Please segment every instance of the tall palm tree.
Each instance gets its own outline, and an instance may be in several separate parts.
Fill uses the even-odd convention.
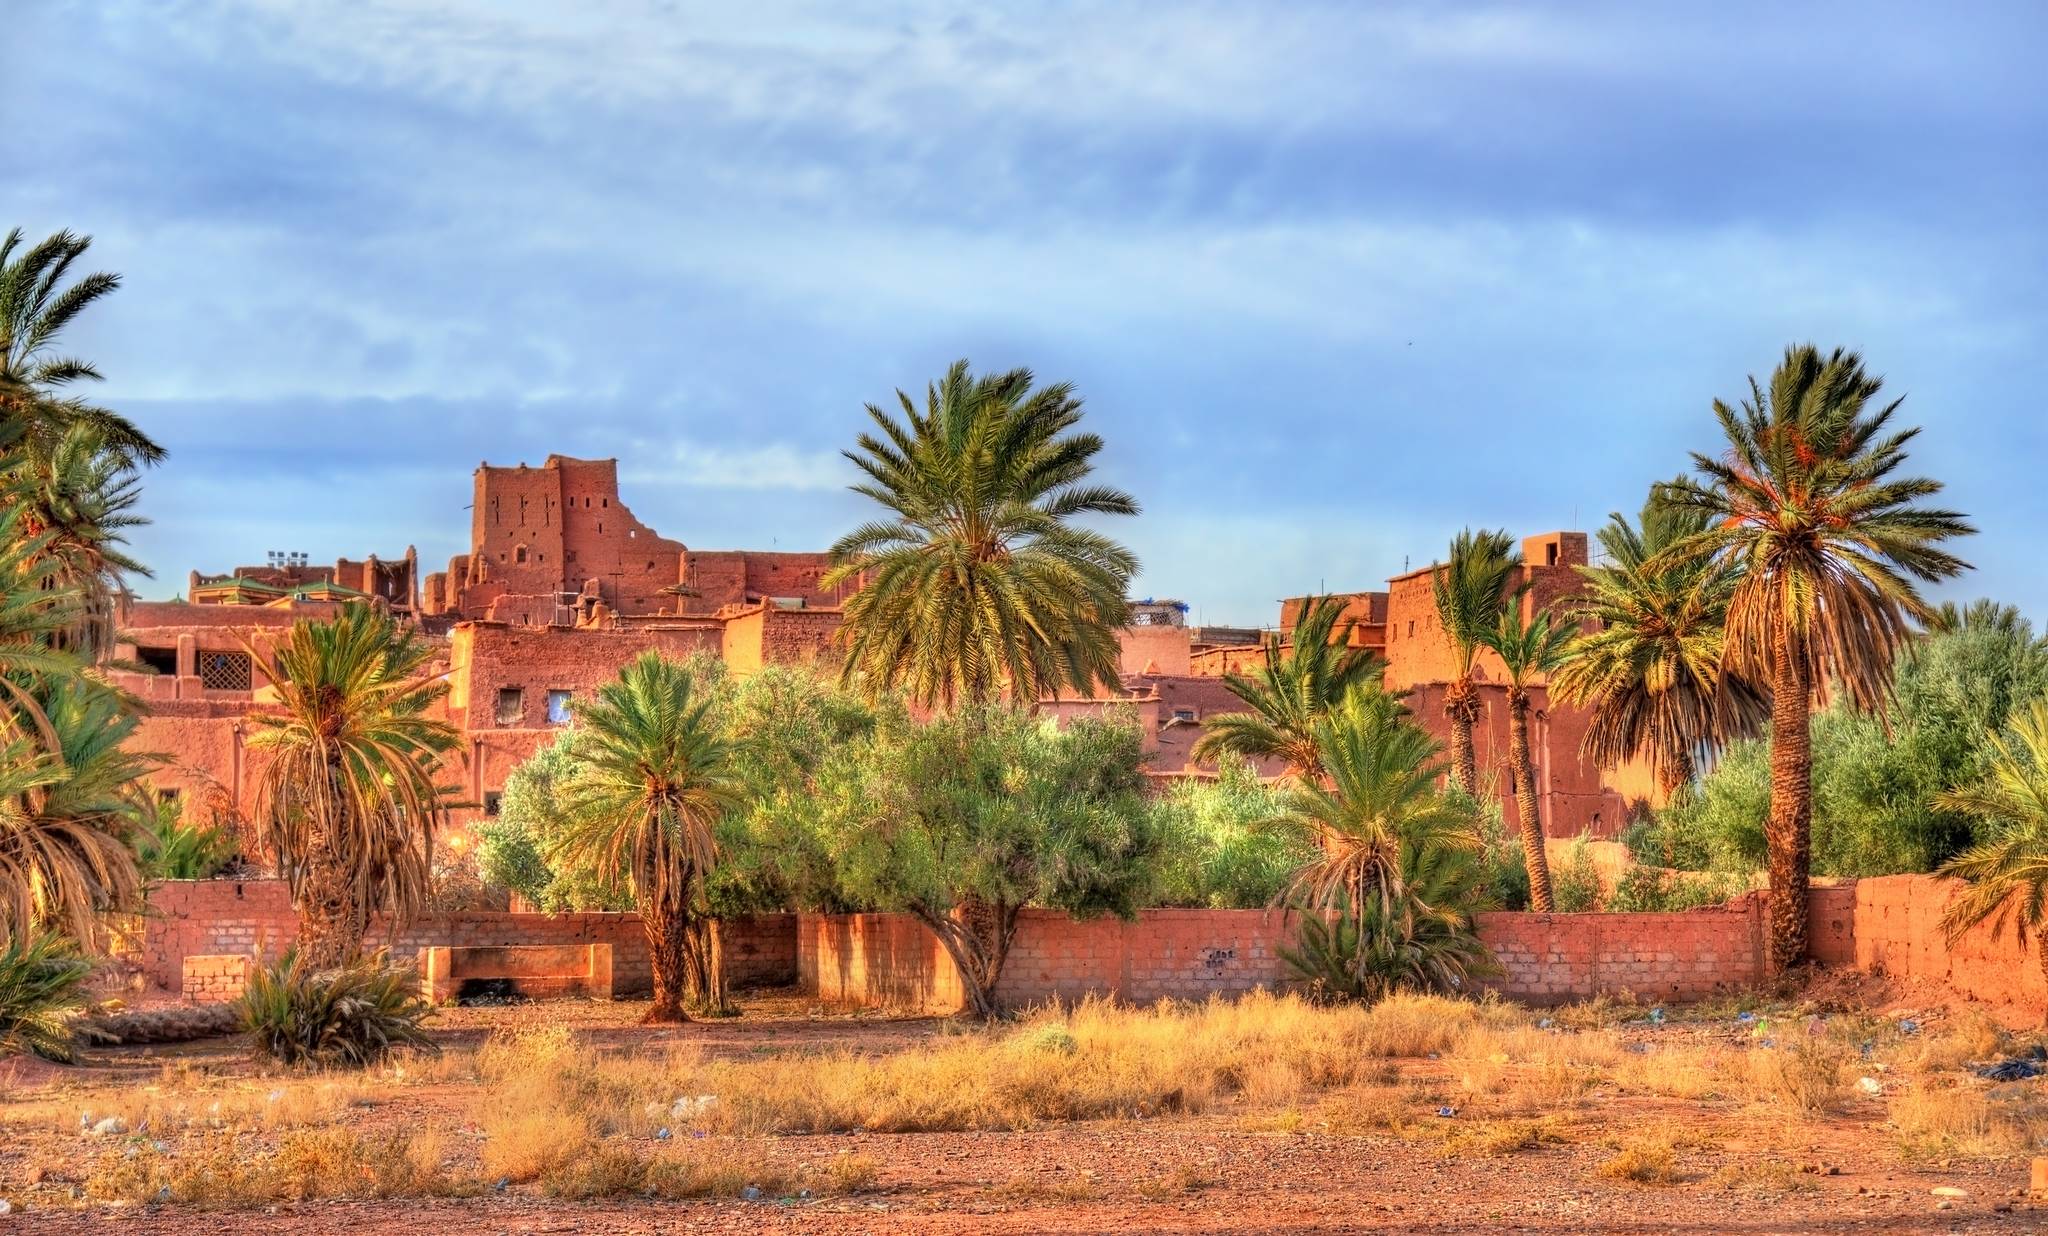
[[[1279,821],[1317,837],[1322,853],[1299,872],[1285,896],[1311,910],[1334,914],[1360,932],[1353,963],[1359,985],[1369,985],[1371,973],[1435,973],[1455,987],[1482,953],[1470,936],[1471,879],[1448,877],[1468,869],[1481,844],[1471,803],[1441,789],[1440,745],[1405,716],[1399,701],[1382,692],[1360,691],[1314,725],[1324,779],[1296,778],[1288,785]],[[1427,957],[1417,955],[1427,940]]]
[[[1065,382],[1034,390],[1027,368],[976,378],[962,360],[928,390],[923,411],[900,390],[901,422],[872,404],[866,408],[881,435],[863,434],[848,457],[870,480],[852,487],[891,512],[838,540],[825,584],[861,583],[844,608],[845,673],[875,691],[901,687],[921,706],[946,708],[1007,698],[1027,705],[1070,688],[1083,694],[1118,684],[1118,629],[1126,618],[1126,588],[1138,565],[1134,556],[1116,541],[1070,522],[1076,516],[1137,514],[1137,501],[1118,489],[1085,483],[1102,442],[1095,434],[1078,432],[1082,403]]]
[[[1766,834],[1769,856],[1770,961],[1779,968],[1795,964],[1805,955],[1812,804],[1810,721],[1815,694],[1841,690],[1855,706],[1875,711],[1889,694],[1894,657],[1929,613],[1913,581],[1941,581],[1968,568],[1940,543],[1975,531],[1960,514],[1920,504],[1942,488],[1936,480],[1896,476],[1917,429],[1890,430],[1899,400],[1872,410],[1881,386],[1855,353],[1789,347],[1766,392],[1752,377],[1749,397],[1736,408],[1717,400],[1713,406],[1728,445],[1721,457],[1693,454],[1695,474],[1660,486],[1664,502],[1707,514],[1710,526],[1659,556],[1670,562],[1716,557],[1739,575],[1728,604],[1725,658],[1731,672],[1768,685],[1771,693],[1771,792]]]
[[[2019,607],[1987,598],[1979,598],[1960,607],[1955,601],[1946,601],[1930,612],[1926,624],[1929,634],[1943,634],[1964,631],[1988,631],[2011,636],[2019,636],[2032,630]]]
[[[1607,559],[1603,565],[1577,568],[1586,585],[1569,612],[1586,626],[1549,682],[1554,698],[1587,708],[1590,718],[1582,750],[1601,767],[1612,768],[1639,757],[1649,762],[1667,799],[1694,779],[1697,755],[1729,740],[1757,732],[1768,713],[1768,700],[1748,679],[1723,670],[1725,619],[1739,573],[1726,558],[1698,557],[1675,561],[1665,551],[1706,531],[1711,517],[1702,510],[1669,507],[1652,492],[1635,527],[1617,511],[1597,536]]]
[[[103,272],[85,273],[71,280],[73,264],[88,250],[92,238],[62,231],[33,246],[24,247],[21,229],[15,228],[0,243],[0,438],[48,447],[76,425],[92,426],[106,446],[137,464],[160,462],[164,451],[127,418],[93,405],[70,392],[76,383],[101,380],[98,371],[84,360],[53,354],[63,332],[88,307],[120,286],[119,275]]]
[[[741,797],[730,750],[710,715],[710,692],[698,689],[690,669],[649,650],[624,668],[618,678],[600,688],[593,701],[577,706],[575,748],[583,767],[569,788],[568,823],[551,848],[550,854],[629,882],[649,944],[655,991],[646,1022],[685,1022],[684,1001],[691,989],[715,1009],[724,1005],[722,966],[715,924],[706,922],[698,906],[704,883],[717,859],[715,824]]]
[[[401,921],[416,911],[429,895],[432,833],[446,818],[448,795],[434,781],[441,759],[459,744],[454,728],[427,713],[447,685],[429,672],[434,649],[387,613],[356,602],[329,621],[298,621],[268,657],[251,648],[277,693],[280,711],[252,713],[250,747],[270,755],[258,774],[252,818],[260,845],[274,854],[293,894],[299,921],[298,951],[309,967],[331,967],[356,958],[372,911],[386,907]]]
[[[143,889],[132,843],[151,815],[139,780],[155,762],[127,748],[138,721],[115,692],[79,675],[45,679],[33,684],[39,732],[25,732],[0,744],[0,938],[22,938],[48,928],[91,946],[101,912],[139,908]]]
[[[1475,532],[1467,527],[1452,540],[1448,562],[1433,567],[1432,588],[1437,613],[1452,653],[1454,669],[1442,703],[1451,728],[1451,765],[1455,783],[1469,795],[1477,795],[1477,774],[1472,731],[1481,714],[1480,694],[1473,676],[1474,660],[1487,634],[1495,629],[1509,602],[1510,587],[1521,565],[1521,555],[1505,530]]]
[[[2022,940],[2032,934],[2038,963],[2048,978],[2048,973],[2048,820],[2048,701],[2037,701],[2011,726],[2011,739],[1993,736],[1995,754],[1981,782],[1936,795],[1935,808],[1974,817],[1985,831],[1983,839],[1942,866],[1940,874],[1969,882],[1969,887],[1947,905],[1941,921],[1951,943],[1972,928],[1989,920],[1996,936],[2011,927]]]
[[[1507,606],[1494,630],[1484,637],[1484,644],[1498,655],[1505,668],[1510,737],[1510,760],[1515,783],[1518,824],[1530,883],[1532,910],[1549,913],[1555,906],[1529,741],[1530,687],[1535,676],[1552,674],[1564,660],[1566,648],[1576,633],[1570,623],[1555,623],[1548,609],[1526,620],[1518,604]]]
[[[1314,778],[1321,773],[1313,726],[1356,689],[1377,689],[1386,665],[1372,650],[1349,646],[1352,623],[1342,621],[1343,603],[1331,597],[1311,598],[1293,632],[1292,643],[1284,649],[1277,637],[1267,638],[1262,663],[1254,675],[1229,673],[1223,678],[1228,689],[1249,706],[1249,711],[1228,713],[1208,718],[1191,754],[1196,761],[1236,758],[1254,761],[1272,758],[1283,759],[1297,775]]]

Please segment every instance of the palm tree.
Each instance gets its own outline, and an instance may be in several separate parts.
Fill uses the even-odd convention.
[[[1942,923],[1951,944],[1972,928],[1989,920],[1995,937],[2010,927],[2023,941],[2030,933],[2034,938],[2037,962],[2048,979],[2048,874],[2048,701],[2037,701],[2012,725],[2011,738],[1993,736],[1995,754],[1982,781],[1935,796],[1934,807],[1974,817],[1989,835],[1942,866],[1939,874],[1969,882],[1969,887],[1945,907]]]
[[[93,943],[99,914],[140,907],[143,887],[132,844],[150,816],[140,780],[155,761],[126,748],[138,722],[116,693],[79,675],[42,680],[32,686],[38,729],[0,744],[0,936],[18,940],[48,928],[86,945]]]
[[[1525,620],[1518,604],[1507,606],[1494,630],[1484,637],[1484,644],[1498,655],[1505,667],[1510,736],[1510,759],[1515,783],[1518,823],[1530,883],[1532,910],[1548,913],[1555,908],[1528,734],[1529,688],[1534,676],[1551,674],[1558,668],[1575,633],[1570,623],[1554,623],[1548,610]]]
[[[1477,773],[1473,745],[1473,729],[1481,713],[1480,694],[1473,677],[1473,661],[1487,634],[1496,628],[1509,600],[1509,588],[1521,565],[1521,556],[1505,530],[1475,532],[1468,527],[1453,538],[1448,563],[1433,567],[1432,588],[1437,613],[1453,655],[1454,675],[1446,690],[1443,705],[1451,727],[1451,759],[1454,782],[1469,795],[1477,796]]]
[[[1709,516],[1702,510],[1674,508],[1658,500],[1655,490],[1641,511],[1639,528],[1616,511],[1597,535],[1605,554],[1605,565],[1578,568],[1586,588],[1570,605],[1570,615],[1586,625],[1549,681],[1554,698],[1586,708],[1590,715],[1582,750],[1601,767],[1613,768],[1638,757],[1649,762],[1667,799],[1694,779],[1697,754],[1758,730],[1769,709],[1763,694],[1746,679],[1723,669],[1725,619],[1738,574],[1727,560],[1702,556],[1674,562],[1667,550],[1708,530]]]
[[[1710,525],[1659,556],[1670,563],[1711,556],[1739,575],[1729,600],[1724,658],[1730,671],[1771,688],[1771,792],[1766,834],[1769,856],[1770,961],[1778,968],[1796,964],[1805,953],[1812,802],[1810,720],[1816,692],[1843,691],[1856,707],[1875,711],[1889,695],[1894,657],[1929,613],[1912,581],[1936,582],[1968,568],[1939,544],[1974,531],[1959,513],[1919,505],[1942,488],[1933,479],[1897,477],[1916,429],[1888,430],[1900,401],[1870,410],[1882,382],[1866,374],[1858,355],[1838,349],[1824,357],[1811,345],[1789,347],[1766,392],[1752,377],[1749,397],[1736,409],[1717,399],[1713,407],[1729,445],[1722,457],[1693,454],[1696,475],[1659,486],[1662,501],[1707,514]]]
[[[716,925],[705,921],[698,907],[703,885],[717,859],[714,826],[741,798],[730,751],[709,714],[710,692],[698,689],[690,669],[649,650],[624,668],[619,677],[598,690],[595,700],[577,707],[575,749],[583,767],[570,786],[567,822],[548,856],[592,867],[609,879],[629,881],[649,944],[655,991],[646,1022],[687,1021],[683,1005],[690,989],[714,1009],[724,1006],[722,963]]]
[[[91,238],[61,231],[38,244],[24,249],[22,231],[16,227],[0,243],[0,438],[9,443],[26,439],[31,446],[49,447],[76,425],[94,428],[103,443],[133,463],[154,464],[163,458],[163,450],[124,416],[92,405],[69,392],[74,384],[101,379],[96,369],[83,360],[52,354],[64,330],[87,308],[119,286],[119,275],[103,272],[86,273],[67,283],[72,267],[91,245]]]
[[[1357,691],[1313,727],[1325,779],[1296,778],[1289,784],[1278,823],[1307,831],[1319,839],[1321,854],[1298,873],[1286,896],[1309,910],[1337,915],[1337,931],[1356,931],[1352,965],[1358,986],[1372,986],[1374,974],[1438,973],[1457,986],[1481,952],[1470,941],[1471,860],[1481,847],[1471,801],[1441,790],[1440,746],[1406,716],[1399,702],[1387,693]]]
[[[2010,636],[2031,635],[2031,629],[2018,606],[1998,602],[1989,598],[1979,598],[1961,607],[1955,601],[1946,601],[1930,612],[1926,624],[1929,634],[1942,634],[1966,631],[1988,631]]]
[[[274,854],[292,892],[299,918],[298,953],[311,968],[326,969],[356,958],[372,911],[386,907],[402,922],[429,896],[432,830],[446,819],[448,796],[433,778],[442,758],[459,744],[456,732],[447,722],[426,715],[447,684],[428,673],[434,650],[387,613],[355,602],[330,621],[298,621],[268,658],[250,647],[278,695],[279,712],[252,713],[250,747],[270,754],[258,773],[252,819],[260,844]]]
[[[1069,688],[1082,694],[1119,683],[1117,629],[1126,620],[1126,586],[1138,567],[1134,555],[1113,540],[1069,522],[1078,515],[1135,515],[1138,503],[1118,489],[1084,483],[1103,443],[1094,434],[1077,432],[1082,403],[1065,383],[1034,389],[1027,368],[976,378],[962,360],[928,391],[923,411],[901,390],[902,422],[872,404],[867,409],[881,435],[863,434],[848,457],[870,480],[852,487],[891,512],[837,541],[825,586],[860,582],[844,614],[845,673],[875,692],[901,687],[921,706],[946,708],[1007,698],[1027,704]]]
[[[1291,645],[1283,647],[1277,637],[1269,637],[1263,651],[1263,661],[1255,675],[1225,674],[1227,688],[1249,706],[1249,710],[1209,717],[1191,755],[1197,761],[1236,759],[1256,761],[1273,758],[1284,760],[1297,775],[1313,778],[1322,773],[1312,728],[1355,689],[1377,689],[1386,666],[1372,650],[1349,646],[1352,623],[1341,622],[1344,605],[1332,597],[1311,598],[1294,630]]]
[[[20,514],[19,531],[33,548],[28,557],[46,566],[45,587],[76,599],[75,617],[54,642],[90,660],[103,660],[113,647],[117,599],[124,590],[123,575],[149,576],[149,570],[125,552],[126,532],[148,522],[133,512],[139,497],[134,464],[124,452],[108,446],[98,425],[78,423],[47,444],[32,440],[21,447],[7,479]]]

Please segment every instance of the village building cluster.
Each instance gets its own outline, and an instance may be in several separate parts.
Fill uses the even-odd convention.
[[[191,574],[185,601],[127,603],[121,616],[116,682],[148,704],[139,745],[167,757],[152,782],[162,797],[185,796],[212,817],[238,818],[253,787],[248,717],[266,704],[265,651],[297,619],[328,617],[346,602],[368,600],[412,621],[439,649],[449,688],[444,707],[463,738],[458,769],[466,821],[495,814],[506,777],[569,723],[571,700],[587,695],[643,650],[716,656],[736,673],[827,658],[851,587],[825,588],[828,554],[694,549],[648,528],[620,499],[616,461],[550,456],[542,466],[476,468],[470,546],[441,572],[420,575],[417,552],[316,565],[294,557],[217,576]],[[1189,758],[1206,718],[1244,708],[1223,677],[1257,668],[1268,640],[1289,641],[1308,598],[1283,600],[1272,630],[1189,626],[1179,601],[1134,602],[1121,635],[1121,696],[1045,702],[1046,711],[1059,719],[1128,708],[1142,725],[1151,774],[1163,778],[1214,774]],[[1448,728],[1440,706],[1452,659],[1424,568],[1394,577],[1385,590],[1341,593],[1352,642],[1385,658],[1387,686],[1405,692],[1416,719],[1443,738]],[[1614,835],[1635,801],[1652,797],[1651,777],[1633,767],[1604,773],[1579,753],[1587,714],[1552,702],[1537,685],[1531,736],[1543,824],[1549,836]],[[1585,533],[1556,531],[1525,539],[1521,605],[1540,608],[1572,593],[1589,550]],[[1478,672],[1486,705],[1474,741],[1481,771],[1493,770],[1511,825],[1518,817],[1506,768],[1507,715],[1498,667],[1483,657]]]

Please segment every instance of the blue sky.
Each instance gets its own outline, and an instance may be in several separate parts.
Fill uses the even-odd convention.
[[[938,5],[429,2],[68,4],[15,0],[1,113],[13,157],[0,186],[0,225],[85,230],[126,286],[70,339],[108,374],[102,396],[141,420],[173,453],[147,480],[144,596],[181,590],[185,574],[301,549],[318,561],[417,546],[435,564],[463,547],[470,468],[563,454],[620,457],[628,502],[653,526],[696,547],[821,548],[864,514],[837,453],[897,386],[919,389],[956,357],[1076,382],[1107,445],[1100,472],[1147,508],[1116,528],[1145,562],[1137,593],[1185,596],[1204,622],[1272,622],[1278,596],[1367,585],[1432,558],[1460,525],[1591,528],[1716,439],[1708,408],[1798,340],[1859,348],[1925,430],[1913,457],[1984,530],[1963,551],[1979,569],[1943,595],[1993,594],[2048,618],[2048,574],[2040,570],[2048,377],[2048,95],[2037,75],[2048,10],[2031,2],[1950,10],[1872,5]]]

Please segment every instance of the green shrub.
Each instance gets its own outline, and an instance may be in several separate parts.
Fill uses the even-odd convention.
[[[1557,912],[1564,913],[1594,912],[1603,909],[1604,892],[1598,868],[1584,842],[1580,841],[1570,846],[1563,861],[1555,865],[1552,872],[1554,904]]]
[[[75,1060],[73,1024],[82,1009],[81,989],[93,966],[70,941],[52,934],[28,939],[14,937],[0,953],[0,1057],[27,1052],[62,1064]]]
[[[160,809],[154,827],[139,834],[137,854],[146,876],[154,880],[197,880],[211,878],[233,859],[238,847],[233,834],[217,825],[185,824],[174,802]]]
[[[1742,877],[1733,873],[1696,873],[1667,871],[1659,868],[1639,865],[1631,868],[1621,876],[1605,908],[1611,912],[1660,912],[1681,911],[1722,904],[1745,890],[1746,884]]]
[[[373,1063],[398,1047],[438,1054],[438,1047],[421,1024],[434,1011],[420,993],[420,980],[413,967],[391,963],[383,951],[335,969],[312,969],[292,949],[274,964],[255,970],[237,1007],[241,1022],[256,1055],[285,1064],[358,1067]]]
[[[1271,904],[1286,889],[1296,871],[1314,855],[1314,841],[1297,828],[1274,822],[1281,812],[1280,793],[1260,780],[1254,766],[1241,760],[1225,760],[1215,780],[1188,778],[1176,780],[1147,803],[1158,835],[1160,853],[1151,902],[1156,905],[1219,908],[1260,908]]]

